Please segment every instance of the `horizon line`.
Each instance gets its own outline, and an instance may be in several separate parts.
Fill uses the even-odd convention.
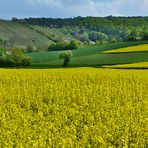
[[[19,19],[23,19],[36,18],[34,19],[38,18],[42,18],[49,19],[49,18],[54,19],[72,19],[81,17],[82,18],[92,17],[93,18],[106,18],[111,17],[120,18],[118,17],[123,18],[143,18],[148,17],[148,15],[146,16],[139,15],[135,15],[131,16],[133,15],[129,16],[131,15],[127,16],[119,16],[121,15],[117,16],[113,15],[110,15],[106,16],[81,16],[67,17],[47,17],[41,16],[43,17],[36,17],[38,16],[34,17],[36,16],[21,17],[12,16],[11,18],[6,18],[0,17],[0,20],[12,20],[14,18]]]

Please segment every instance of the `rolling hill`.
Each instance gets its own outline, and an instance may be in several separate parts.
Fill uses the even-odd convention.
[[[71,28],[67,27],[63,28],[52,28],[45,26],[36,26],[29,24],[23,23],[16,21],[14,21],[0,20],[0,41],[6,41],[11,44],[12,43],[16,46],[23,48],[26,48],[27,45],[31,45],[36,47],[41,51],[37,53],[25,53],[28,55],[32,57],[32,62],[31,67],[61,67],[63,61],[59,59],[59,54],[66,51],[52,51],[48,52],[46,51],[50,43],[51,44],[57,42],[57,40],[64,40],[65,42],[73,39],[77,39],[70,33],[73,29],[73,31],[79,31],[80,28]],[[73,50],[73,57],[72,57],[70,62],[69,67],[81,67],[88,66],[95,67],[93,66],[102,67],[108,65],[128,64],[132,63],[147,62],[148,60],[148,41],[129,41],[127,42],[120,42],[101,45],[90,46],[86,48],[78,48],[77,50]],[[81,44],[81,40],[78,40],[80,44]],[[69,32],[67,31],[70,30]]]
[[[142,52],[116,53],[107,53],[105,54],[101,52],[115,50],[120,50],[120,48],[126,48],[124,49],[134,46],[134,48],[136,48],[142,46],[147,43],[148,43],[148,41],[140,41],[138,42],[126,42],[111,44],[103,45],[99,46],[95,46],[87,48],[82,48],[72,51],[73,52],[73,56],[69,65],[71,67],[91,66],[93,67],[94,66],[101,67],[105,65],[109,65],[126,64],[130,63],[143,62],[148,61],[148,52]],[[63,61],[58,58],[60,53],[65,52],[63,51],[56,51],[54,52],[47,52],[31,53],[27,54],[27,55],[31,56],[33,60],[31,66],[34,67],[61,67]]]
[[[51,41],[52,43],[52,41],[48,39],[48,38],[33,30],[28,27],[25,26],[19,23],[10,21],[2,20],[0,20],[0,38],[5,41],[5,40],[10,43],[12,43],[16,46],[20,46],[23,47],[28,45],[32,45],[38,48],[43,48],[43,49],[47,46],[48,46]]]
[[[40,50],[47,50],[50,44],[59,42],[60,41],[68,42],[72,40],[74,40],[74,38],[72,35],[68,34],[66,35],[63,30],[64,29],[58,28],[53,28],[37,26],[31,25],[23,22],[6,20],[0,20],[0,46],[2,45],[1,41],[3,41],[3,43],[7,42],[8,46],[10,44],[12,44],[23,49],[26,48],[27,45],[31,45],[35,47]],[[81,43],[83,42],[79,41],[80,44],[83,44]],[[75,40],[77,40],[76,38]]]

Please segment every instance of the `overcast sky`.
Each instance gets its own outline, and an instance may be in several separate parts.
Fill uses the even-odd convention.
[[[31,17],[52,17],[56,18],[58,17],[63,18],[79,16],[107,16],[111,15],[116,16],[148,16],[148,0],[0,0],[0,18],[11,19],[9,18],[16,17],[20,18]]]

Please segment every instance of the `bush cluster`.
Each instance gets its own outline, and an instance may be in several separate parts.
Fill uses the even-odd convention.
[[[29,66],[31,62],[32,59],[30,58],[32,57],[26,56],[25,55],[21,50],[21,49],[13,47],[14,48],[10,48],[12,49],[6,51],[6,49],[2,48],[0,50],[0,67],[14,67],[18,66],[16,67],[20,66],[18,67],[25,66]]]
[[[78,44],[77,41],[74,40],[69,43],[61,42],[60,42],[56,44],[52,44],[48,47],[48,51],[52,51],[65,50],[73,50],[78,48]]]

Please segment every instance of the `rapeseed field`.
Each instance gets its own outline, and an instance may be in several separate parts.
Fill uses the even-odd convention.
[[[100,148],[113,147],[111,148],[122,147],[144,148],[148,147],[148,77],[148,70],[119,70],[87,68],[70,68],[68,69],[33,70],[15,69],[1,69],[0,72],[0,147],[5,148],[10,148],[14,147],[23,148],[56,148],[60,147],[67,148],[82,148],[91,147],[95,148],[102,147]]]

